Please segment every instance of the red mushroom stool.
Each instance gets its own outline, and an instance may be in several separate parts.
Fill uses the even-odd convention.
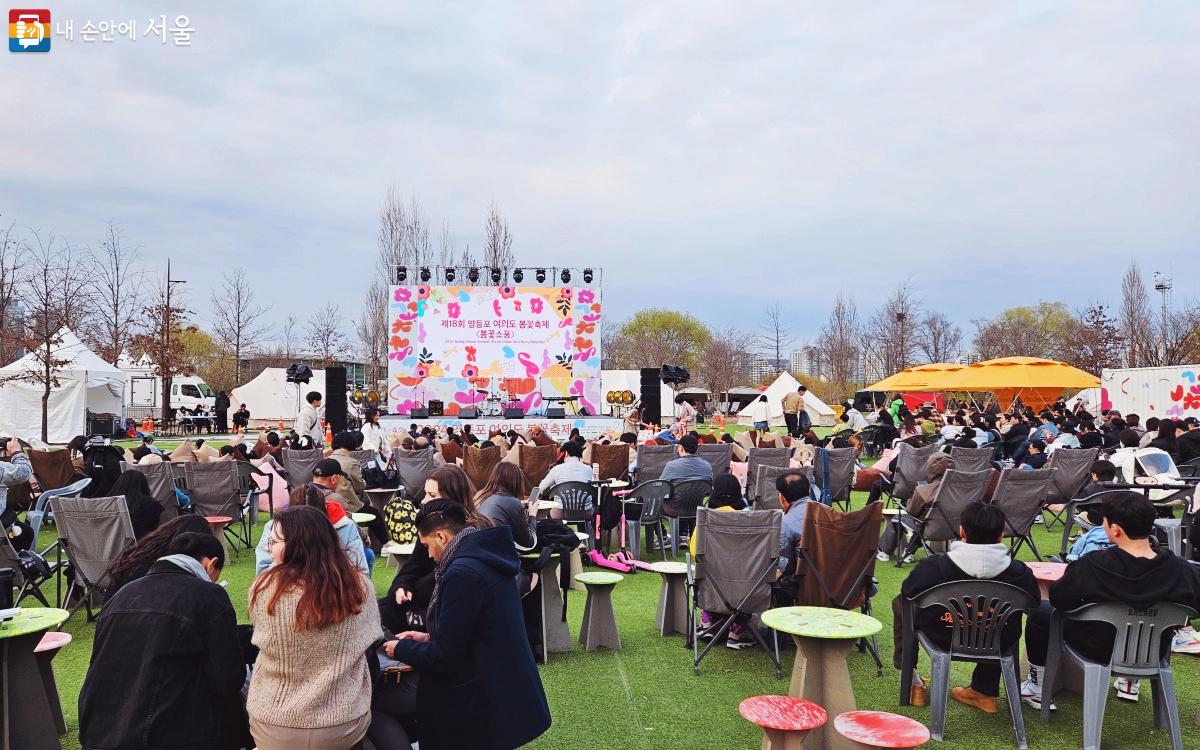
[[[853,743],[858,748],[906,749],[920,747],[930,740],[930,732],[924,724],[908,717],[886,712],[865,710],[848,712],[838,715],[834,721],[834,728],[836,732]]]
[[[57,731],[60,736],[65,735],[67,730],[51,662],[59,650],[72,642],[72,636],[68,633],[56,631],[48,631],[43,636],[34,650],[35,659],[42,677],[44,687],[54,720]]]
[[[800,750],[808,731],[824,726],[827,720],[827,713],[823,708],[809,701],[793,697],[780,695],[760,695],[745,699],[739,705],[739,713],[747,720],[763,729],[764,735],[763,750]]]
[[[206,516],[205,519],[209,524],[213,534],[217,539],[221,541],[226,553],[226,558],[229,559],[229,549],[225,542],[224,531],[227,526],[233,522],[233,518],[228,516]]]

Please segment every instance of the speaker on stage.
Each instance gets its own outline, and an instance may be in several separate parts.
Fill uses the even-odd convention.
[[[435,399],[428,402],[428,411],[430,416],[440,417],[444,415],[444,403],[440,400]]]
[[[413,419],[427,419],[429,416],[429,409],[422,407],[418,407],[410,410],[409,417]]]
[[[525,415],[523,409],[519,407],[509,407],[504,410],[504,419],[509,420],[519,420],[523,419]]]
[[[342,366],[325,367],[325,387],[326,391],[324,399],[326,418],[334,435],[347,430],[347,418],[348,414],[347,405],[346,368]]]
[[[561,419],[566,417],[565,409],[559,405],[554,407],[548,407],[546,411],[546,417],[550,419]]]
[[[466,407],[461,409],[458,416],[462,419],[477,419],[479,416],[478,409],[473,407]]]
[[[642,412],[641,422],[651,424],[662,424],[661,381],[661,373],[660,368],[642,368],[640,372],[640,397]]]

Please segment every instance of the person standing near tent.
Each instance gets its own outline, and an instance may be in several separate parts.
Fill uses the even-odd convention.
[[[294,431],[301,437],[308,435],[312,440],[314,447],[322,447],[324,439],[321,423],[325,413],[322,407],[322,394],[313,390],[306,395],[307,406],[303,407],[296,417]]]
[[[676,423],[680,424],[684,432],[692,430],[695,424],[696,418],[696,410],[686,399],[682,394],[675,397],[675,412],[674,417]]]
[[[748,409],[754,428],[760,431],[765,431],[769,429],[769,406],[766,394],[759,396],[750,406]]]
[[[782,408],[787,434],[792,437],[798,437],[803,431],[800,426],[800,415],[805,413],[804,394],[805,390],[804,386],[800,386],[797,391],[786,393],[782,400]]]
[[[218,392],[214,402],[214,410],[216,426],[216,431],[221,434],[228,432],[228,424],[227,417],[231,402],[226,392],[222,390]]]

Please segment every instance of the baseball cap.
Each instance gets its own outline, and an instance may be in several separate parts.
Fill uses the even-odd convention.
[[[1192,427],[1200,426],[1200,421],[1195,417],[1188,417],[1183,420],[1183,424],[1188,426],[1189,428]]]
[[[313,470],[313,477],[345,476],[339,463],[336,459],[326,458],[318,461]]]

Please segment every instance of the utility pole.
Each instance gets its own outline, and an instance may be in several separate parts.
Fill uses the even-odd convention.
[[[165,422],[170,416],[170,395],[175,367],[175,363],[171,362],[170,343],[171,331],[174,321],[174,309],[171,301],[173,284],[186,284],[185,280],[172,279],[170,259],[168,257],[164,303],[163,320],[164,343],[162,355],[168,362],[159,362],[158,366],[161,373],[162,387],[162,396],[161,417]]]

